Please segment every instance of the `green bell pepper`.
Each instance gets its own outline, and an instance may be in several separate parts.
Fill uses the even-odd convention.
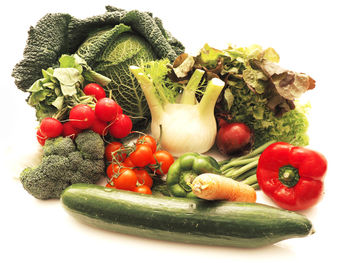
[[[220,170],[220,166],[214,158],[196,153],[191,152],[184,154],[177,159],[171,166],[168,171],[167,178],[167,185],[170,192],[173,196],[180,197],[187,197],[191,198],[196,197],[192,192],[190,185],[197,176],[204,173],[210,173],[221,174]]]

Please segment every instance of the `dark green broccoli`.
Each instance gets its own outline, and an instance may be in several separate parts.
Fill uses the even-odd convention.
[[[20,180],[25,188],[30,194],[39,199],[44,199],[59,198],[62,191],[70,185],[76,183],[96,183],[104,174],[105,169],[104,156],[104,143],[100,135],[90,130],[88,130],[78,134],[75,141],[68,137],[59,137],[46,140],[43,150],[43,156],[42,161],[37,167],[24,169],[20,176]]]

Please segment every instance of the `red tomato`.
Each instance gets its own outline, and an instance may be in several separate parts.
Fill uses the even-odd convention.
[[[106,94],[104,90],[101,86],[96,83],[89,83],[91,84],[87,84],[84,88],[83,91],[86,95],[95,96],[96,100],[107,97],[106,96]]]
[[[129,157],[130,157],[131,162],[137,167],[144,167],[149,164],[152,163],[153,159],[153,154],[152,150],[148,145],[142,144],[140,145],[136,145],[136,147],[135,151],[131,153]]]
[[[136,145],[143,144],[145,144],[151,147],[153,153],[156,152],[157,148],[157,143],[155,139],[151,136],[147,135],[143,135],[145,136],[141,136],[136,142]]]
[[[160,175],[166,175],[170,167],[174,162],[174,158],[173,157],[169,152],[162,150],[159,151],[155,152],[154,155],[153,154],[155,161],[151,164],[154,164],[156,167],[156,173]]]
[[[120,166],[116,164],[113,163],[111,164],[107,167],[106,173],[108,177],[108,178],[112,179],[115,174],[117,177],[118,172],[120,172]]]
[[[128,167],[131,168],[136,166],[132,163],[132,162],[130,158],[131,157],[129,157],[125,158],[125,159],[122,163],[122,164],[124,167]]]
[[[133,191],[139,193],[143,194],[147,194],[151,195],[152,193],[152,192],[149,186],[145,185],[140,185],[133,189]]]
[[[126,157],[126,153],[122,150],[124,150],[124,147],[122,143],[118,142],[115,141],[108,144],[105,148],[105,158],[106,158],[108,162],[112,162],[113,158],[114,158],[119,162],[123,162]]]
[[[128,168],[122,168],[121,170],[120,168],[119,174],[117,178],[113,178],[112,180],[115,186],[115,188],[124,190],[128,190],[132,191],[136,186],[137,181],[137,177],[135,173],[132,169]]]
[[[138,179],[138,183],[142,185],[146,185],[151,188],[153,184],[153,180],[151,176],[149,174],[145,169],[134,169],[134,171]]]

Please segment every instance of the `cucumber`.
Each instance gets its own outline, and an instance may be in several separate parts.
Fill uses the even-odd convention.
[[[66,210],[73,216],[83,222],[96,227],[121,233],[156,239],[198,244],[243,247],[248,248],[266,246],[290,238],[307,236],[313,233],[312,223],[304,216],[297,213],[257,203],[242,203],[223,201],[209,201],[198,199],[192,199],[168,197],[159,197],[103,187],[89,184],[74,184],[64,190],[61,196],[61,202]]]

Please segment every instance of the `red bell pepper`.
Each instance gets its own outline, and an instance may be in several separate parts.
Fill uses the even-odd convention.
[[[257,170],[257,177],[258,183],[263,192],[268,196],[279,206],[285,209],[292,210],[303,210],[315,205],[321,198],[323,191],[323,181],[327,168],[327,160],[323,155],[315,151],[301,147],[296,147],[290,144],[282,142],[278,142],[272,144],[264,150],[259,159]]]

